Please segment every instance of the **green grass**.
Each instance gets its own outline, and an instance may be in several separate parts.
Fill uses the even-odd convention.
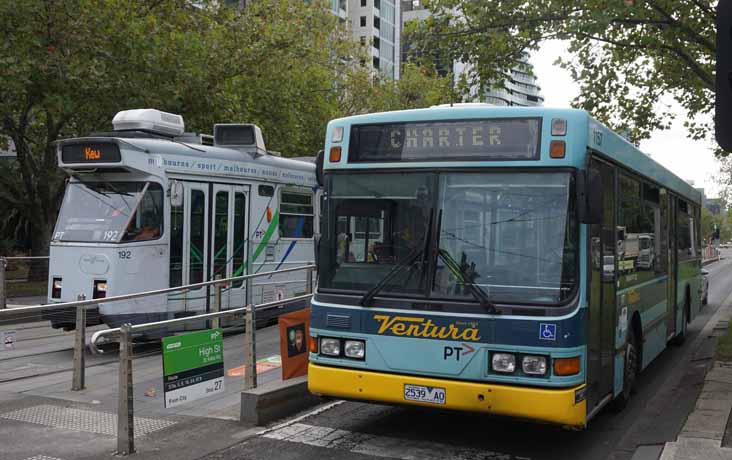
[[[723,361],[732,362],[732,322],[730,322],[727,329],[726,334],[718,338],[716,352],[716,360]]]
[[[7,303],[12,303],[12,298],[17,297],[47,296],[47,280],[41,281],[32,281],[17,283],[6,283],[6,297],[9,299]]]

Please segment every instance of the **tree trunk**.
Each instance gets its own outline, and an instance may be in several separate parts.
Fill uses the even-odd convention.
[[[44,218],[45,222],[39,222],[32,226],[31,233],[31,256],[37,257],[42,256],[44,257],[49,255],[49,248],[52,231],[55,223]],[[48,279],[49,262],[48,259],[31,259],[30,268],[28,276],[28,281],[43,281]]]

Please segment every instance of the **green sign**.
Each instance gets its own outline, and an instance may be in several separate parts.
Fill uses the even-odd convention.
[[[223,336],[222,329],[219,328],[163,338],[162,343],[163,349],[164,391],[165,407],[174,407],[204,397],[224,392]]]

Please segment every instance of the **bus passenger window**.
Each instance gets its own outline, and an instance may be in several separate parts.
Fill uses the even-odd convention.
[[[304,189],[286,188],[281,191],[280,202],[279,230],[281,238],[290,238],[305,239],[313,237],[313,220],[314,216],[313,197],[313,193]]]

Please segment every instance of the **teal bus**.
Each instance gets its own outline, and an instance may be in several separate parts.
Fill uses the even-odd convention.
[[[318,285],[311,304],[309,386],[312,393],[346,399],[490,413],[581,428],[607,404],[622,410],[642,370],[672,342],[682,342],[688,325],[701,308],[700,193],[585,112],[569,109],[502,107],[469,104],[363,115],[333,120],[328,124],[325,148],[318,175],[325,187],[318,252]]]

